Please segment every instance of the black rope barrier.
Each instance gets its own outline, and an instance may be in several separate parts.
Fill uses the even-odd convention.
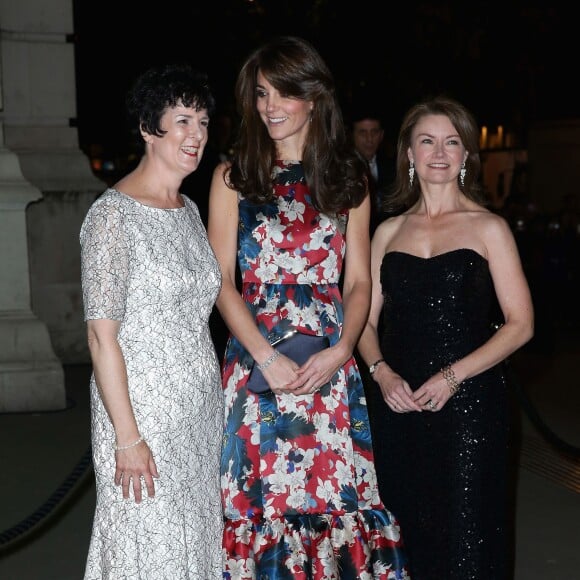
[[[562,453],[576,458],[580,458],[580,448],[571,444],[563,439],[552,430],[542,418],[526,391],[522,386],[508,360],[504,366],[509,385],[511,384],[518,398],[519,403],[529,420],[548,443]]]
[[[39,530],[43,526],[47,524],[74,496],[76,492],[93,473],[92,466],[92,451],[90,445],[83,456],[63,482],[49,498],[35,511],[15,525],[0,534],[0,551],[7,550]]]

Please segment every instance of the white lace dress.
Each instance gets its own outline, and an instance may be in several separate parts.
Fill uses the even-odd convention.
[[[107,318],[121,321],[119,340],[126,361],[130,395],[140,432],[150,446],[159,471],[154,499],[150,499],[144,490],[142,503],[137,505],[132,498],[123,501],[121,489],[114,485],[115,458],[112,446],[115,440],[114,430],[100,398],[93,375],[91,382],[92,444],[96,480],[97,500],[85,579],[192,580],[222,578],[221,542],[223,521],[220,499],[219,462],[223,428],[223,399],[219,366],[208,325],[208,320],[221,283],[219,266],[211,249],[196,204],[184,196],[185,207],[177,209],[159,209],[146,206],[113,189],[108,189],[91,205],[81,229],[82,281],[85,319]]]

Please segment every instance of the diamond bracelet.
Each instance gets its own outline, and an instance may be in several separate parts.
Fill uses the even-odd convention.
[[[262,363],[257,363],[257,368],[261,371],[265,370],[268,366],[269,366],[280,356],[280,352],[278,350],[274,350],[273,354]]]

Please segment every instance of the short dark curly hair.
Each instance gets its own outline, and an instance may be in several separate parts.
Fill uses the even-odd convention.
[[[206,109],[210,118],[215,110],[215,101],[209,85],[207,73],[195,69],[187,63],[162,64],[151,68],[139,76],[127,94],[126,105],[130,119],[138,125],[139,129],[149,134],[161,137],[166,133],[160,126],[161,118],[167,109],[180,105],[194,108],[198,111],[202,109]]]

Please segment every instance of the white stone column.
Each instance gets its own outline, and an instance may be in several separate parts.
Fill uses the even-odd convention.
[[[0,146],[0,412],[15,411],[54,410],[66,408],[66,398],[63,369],[53,351],[47,328],[31,311],[30,302],[29,268],[25,209],[29,203],[42,197],[41,192],[22,178],[17,156]]]
[[[0,0],[0,411],[62,409],[66,404],[62,365],[63,353],[87,342],[81,310],[78,231],[86,210],[103,185],[92,173],[88,158],[79,150],[77,130],[73,121],[76,117],[76,87],[74,57],[72,0]]]

